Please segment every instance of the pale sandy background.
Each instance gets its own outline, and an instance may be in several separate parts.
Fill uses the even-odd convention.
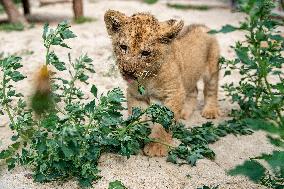
[[[197,166],[193,167],[186,165],[179,166],[166,162],[164,158],[151,158],[141,155],[133,156],[129,159],[111,154],[106,154],[101,158],[99,167],[103,178],[94,184],[94,188],[99,189],[107,188],[109,181],[120,180],[130,189],[194,189],[205,184],[212,186],[218,185],[225,189],[254,189],[263,187],[254,184],[242,176],[232,177],[227,175],[226,171],[252,157],[271,152],[274,148],[267,140],[264,132],[256,132],[250,136],[237,136],[230,135],[211,145],[216,154],[216,160],[212,161],[205,159],[198,161]],[[162,20],[174,18],[184,20],[186,24],[197,23],[203,23],[212,28],[218,28],[226,24],[237,24],[244,16],[238,13],[232,14],[229,9],[214,9],[206,11],[190,10],[185,11],[168,8],[163,0],[153,5],[148,5],[137,1],[94,0],[85,2],[85,10],[86,16],[93,17],[97,21],[80,25],[71,25],[78,38],[68,41],[72,48],[71,52],[74,58],[85,52],[94,60],[95,69],[97,73],[91,76],[91,81],[97,85],[101,94],[115,87],[120,87],[125,91],[126,85],[115,69],[110,40],[106,32],[103,20],[104,12],[108,9],[119,10],[129,15],[133,13],[143,11],[150,12]],[[34,28],[20,32],[0,33],[0,52],[11,53],[16,53],[22,56],[24,66],[22,70],[29,78],[17,85],[20,91],[27,95],[31,93],[33,73],[44,61],[45,50],[41,40],[42,24],[36,24]],[[0,166],[0,189],[28,189],[77,188],[76,182],[72,181],[62,184],[57,183],[39,184],[24,176],[32,171],[19,166],[11,172],[7,171],[5,166]],[[54,26],[58,20],[72,19],[71,3],[46,6],[32,9],[34,20],[51,20]],[[217,35],[221,48],[222,55],[228,58],[234,57],[233,51],[228,47],[236,41],[243,39],[243,34],[239,32]],[[0,138],[3,142],[0,149],[4,149],[10,142],[9,138],[12,134],[8,127],[7,119],[1,117]],[[228,118],[227,114],[234,105],[226,98],[220,86],[220,104],[223,116],[213,122],[219,122]],[[204,100],[200,92],[198,109],[190,119],[185,123],[189,127],[208,121],[199,115]],[[61,59],[66,60],[69,49],[55,49]],[[238,81],[238,75],[223,78],[221,73],[220,82],[222,84],[228,81]],[[87,97],[90,86],[81,86]],[[30,55],[27,51],[35,52]],[[201,83],[198,88],[203,88]],[[0,14],[0,18],[5,16]]]

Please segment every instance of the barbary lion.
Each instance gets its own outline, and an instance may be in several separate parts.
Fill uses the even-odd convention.
[[[108,33],[111,37],[114,52],[119,69],[124,79],[128,82],[127,97],[129,113],[131,113],[132,107],[146,108],[149,104],[159,102],[170,108],[174,113],[176,119],[186,119],[190,116],[196,105],[197,93],[197,81],[202,77],[204,82],[204,91],[205,105],[202,112],[202,116],[206,118],[215,118],[220,114],[217,100],[219,65],[218,67],[219,53],[219,47],[216,39],[207,33],[209,29],[202,25],[192,25],[184,27],[183,21],[171,20],[160,22],[152,15],[147,13],[138,13],[129,17],[120,12],[112,10],[108,10],[104,17]],[[163,156],[167,154],[167,146],[157,143],[148,143],[144,149],[144,154],[151,156]],[[171,143],[171,135],[164,130],[161,125],[154,125],[150,137],[158,139],[166,143]],[[141,95],[138,91],[138,83],[144,86],[145,93]]]

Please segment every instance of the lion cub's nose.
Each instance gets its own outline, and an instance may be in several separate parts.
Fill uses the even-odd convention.
[[[136,79],[135,74],[135,72],[133,71],[123,70],[122,74],[125,79],[129,79],[134,80]]]
[[[123,75],[130,76],[134,76],[134,71],[131,71],[123,70]]]

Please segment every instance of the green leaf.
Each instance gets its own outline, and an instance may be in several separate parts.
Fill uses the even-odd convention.
[[[88,188],[92,186],[92,183],[90,179],[86,178],[80,178],[79,181],[80,186],[84,188]]]
[[[21,23],[2,23],[0,26],[0,31],[4,31],[8,32],[15,31],[23,31],[25,29],[25,25],[24,25]]]
[[[88,56],[87,54],[83,56],[83,62],[88,63],[90,63],[94,61],[89,57]]]
[[[270,37],[272,40],[281,41],[283,42],[284,41],[284,37],[280,35],[270,35]]]
[[[261,159],[265,160],[274,171],[275,172],[279,171],[281,175],[282,174],[284,177],[284,151],[273,151],[273,153],[271,154],[263,154],[262,156],[258,157],[257,158],[257,159]]]
[[[78,79],[82,82],[86,82],[89,78],[89,76],[88,76],[83,73],[81,73],[78,77]]]
[[[230,70],[226,70],[224,74],[224,76],[231,75],[231,71]]]
[[[12,149],[8,149],[6,150],[2,150],[0,153],[0,159],[6,159],[11,156],[13,155],[13,150]]]
[[[57,55],[53,52],[51,52],[50,54],[49,52],[48,58],[48,62],[54,66],[58,71],[62,71],[66,70],[65,63],[60,61]]]
[[[141,85],[139,86],[138,87],[138,92],[141,94],[139,95],[144,95],[145,93],[145,87]]]
[[[275,145],[273,146],[284,148],[284,140],[279,137],[275,137],[268,135],[268,138],[271,144]]]
[[[127,189],[123,184],[121,181],[115,180],[117,181],[110,182],[109,185],[108,189]]]
[[[71,30],[67,29],[65,30],[60,33],[63,40],[64,39],[68,39],[77,37]]]
[[[191,166],[195,166],[198,159],[201,159],[203,156],[201,154],[197,153],[193,153],[191,154],[187,157],[187,161]]]
[[[144,0],[145,3],[150,4],[154,4],[158,2],[158,0]]]
[[[229,174],[233,176],[238,175],[244,175],[248,177],[250,179],[255,182],[259,182],[265,175],[265,171],[266,171],[264,167],[258,162],[254,160],[248,160],[250,161],[245,161],[243,165],[240,165],[233,169],[228,172]]]
[[[242,121],[248,126],[254,130],[263,130],[270,133],[279,134],[284,131],[280,131],[282,130],[280,129],[272,123],[266,121],[261,119],[255,119],[247,118]]]
[[[11,147],[12,147],[14,151],[18,150],[20,146],[20,142],[16,142],[12,144]]]
[[[67,158],[71,158],[74,154],[73,150],[72,149],[67,147],[68,146],[63,145],[61,148],[64,154]]]
[[[177,158],[178,158],[176,154],[172,153],[168,155],[167,160],[169,162],[176,164],[177,162]]]
[[[227,33],[232,32],[239,29],[239,28],[236,27],[228,24],[224,26],[219,30],[212,30],[207,33],[213,34],[220,33]]]
[[[252,64],[251,58],[249,57],[248,53],[248,49],[246,48],[238,48],[240,49],[236,49],[236,53],[238,57],[242,63],[250,65],[251,64]]]
[[[8,171],[13,170],[11,169],[15,168],[16,162],[17,161],[16,158],[9,158],[5,160],[7,161],[6,162],[8,166]]]
[[[12,141],[14,141],[18,140],[19,136],[20,135],[13,135],[11,138]]]
[[[91,89],[91,93],[97,98],[97,87],[94,85],[92,85]]]
[[[51,45],[59,45],[64,41],[60,38],[62,37],[58,37],[56,36],[54,37],[53,37],[51,41]]]
[[[26,79],[26,77],[22,75],[19,71],[13,71],[10,75],[12,80],[16,82],[23,80],[25,77]]]
[[[71,49],[71,47],[70,47],[65,43],[61,43],[60,46]]]
[[[203,11],[208,10],[212,7],[209,6],[204,4],[188,4],[180,3],[182,4],[176,3],[167,3],[167,5],[168,7],[182,10],[186,10],[190,9]]]

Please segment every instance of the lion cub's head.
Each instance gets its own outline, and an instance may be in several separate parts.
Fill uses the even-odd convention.
[[[164,58],[168,53],[171,42],[173,41],[183,27],[183,21],[169,20],[164,22],[160,22],[152,15],[144,13],[135,14],[129,17],[120,12],[112,10],[108,10],[104,17],[108,33],[111,36],[115,55],[116,57],[118,66],[122,74],[126,80],[142,79],[148,77],[154,76],[160,68]]]

